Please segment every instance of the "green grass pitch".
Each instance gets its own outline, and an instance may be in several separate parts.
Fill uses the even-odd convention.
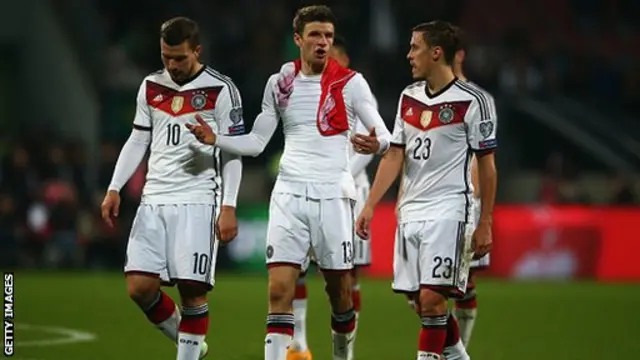
[[[574,360],[617,359],[640,359],[640,285],[607,285],[592,283],[520,283],[483,280],[478,285],[479,317],[469,351],[473,360],[528,360],[551,359]],[[18,272],[15,279],[16,345],[15,360],[81,360],[175,359],[175,347],[148,323],[138,309],[126,296],[124,278],[118,274],[51,274]],[[262,360],[266,309],[266,278],[260,276],[220,275],[210,301],[211,324],[208,336],[211,351],[208,360]],[[366,280],[361,283],[363,306],[356,345],[356,360],[389,360],[414,359],[419,323],[402,296],[392,294],[389,280]],[[328,306],[321,281],[315,276],[309,283],[308,338],[315,360],[331,360]],[[46,342],[66,336],[50,333],[34,326],[60,327],[88,332],[96,335],[93,341],[45,346]]]

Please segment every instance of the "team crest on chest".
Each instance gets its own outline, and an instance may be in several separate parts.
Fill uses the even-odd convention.
[[[191,103],[192,107],[196,110],[202,110],[206,105],[207,99],[206,95],[203,91],[199,91],[194,93],[193,97],[191,99]]]
[[[171,106],[171,110],[175,113],[181,112],[179,111],[182,110],[184,103],[184,97],[180,96],[174,96],[172,100]]]
[[[455,114],[453,108],[452,110],[452,105],[448,104],[445,104],[441,106],[441,107],[438,114],[439,121],[443,124],[447,124],[451,123],[454,119]]]
[[[431,121],[433,113],[431,110],[423,110],[420,117],[420,124],[425,128],[427,128]]]

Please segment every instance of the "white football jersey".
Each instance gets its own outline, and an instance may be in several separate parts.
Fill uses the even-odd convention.
[[[497,115],[494,100],[488,93],[473,85],[456,79],[437,94],[427,95],[426,82],[415,83],[403,90],[399,102],[392,139],[392,145],[405,147],[405,161],[398,205],[399,221],[404,222],[437,219],[447,219],[471,222],[471,205],[472,189],[470,167],[473,152],[486,151],[496,148]]]
[[[268,81],[263,102],[263,113],[267,107],[273,109],[273,116],[278,116],[282,122],[285,142],[274,192],[298,194],[318,199],[345,197],[355,199],[356,194],[354,179],[349,169],[350,151],[349,131],[332,136],[324,136],[318,131],[317,112],[322,91],[321,84],[321,75],[307,76],[299,72],[294,81],[294,87],[286,108],[278,108],[275,102],[275,94],[273,93],[278,75],[273,75]],[[372,93],[364,77],[358,73],[350,79],[343,89],[343,94],[351,130],[356,127],[358,111],[366,111],[361,109],[376,109],[370,105],[376,104]],[[375,117],[379,122],[379,126],[384,127],[382,120],[377,112],[362,115],[371,118]]]
[[[137,98],[137,108],[133,125],[135,129],[151,131],[151,141],[147,175],[141,203],[162,204],[191,203],[215,204],[214,194],[221,195],[222,179],[220,167],[220,152],[218,148],[199,143],[186,127],[187,123],[196,124],[195,115],[199,114],[212,128],[218,134],[238,135],[244,132],[241,96],[231,79],[208,67],[204,68],[188,82],[180,86],[172,80],[166,70],[159,71],[146,77],[141,84]]]

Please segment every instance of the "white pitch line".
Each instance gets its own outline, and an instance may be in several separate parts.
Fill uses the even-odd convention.
[[[19,341],[21,340],[16,341],[16,346],[22,347],[25,346],[41,347],[46,346],[52,346],[76,343],[93,341],[98,337],[94,334],[89,332],[79,330],[60,327],[25,324],[16,324],[16,332],[19,338],[19,332],[22,330],[29,330],[38,331],[61,336],[52,339]]]

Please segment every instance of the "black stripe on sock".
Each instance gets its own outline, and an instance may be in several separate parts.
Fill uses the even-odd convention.
[[[332,313],[332,322],[341,323],[347,323],[354,319],[356,315],[354,308],[351,309],[343,313]]]
[[[208,316],[208,304],[205,303],[200,305],[188,307],[183,307],[182,311],[182,315],[183,317],[192,318],[197,318],[204,317]]]
[[[160,304],[161,296],[161,292],[156,293],[156,297],[154,299],[146,308],[142,308],[143,312],[146,313],[150,313],[154,311],[156,307]]]
[[[421,319],[422,328],[446,328],[448,319],[448,315],[438,315],[436,316],[422,316]]]

